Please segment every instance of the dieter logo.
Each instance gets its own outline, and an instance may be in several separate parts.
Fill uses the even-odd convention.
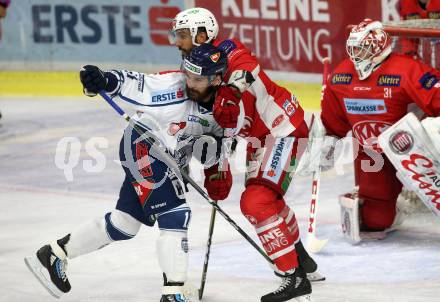
[[[377,86],[385,86],[400,87],[401,77],[400,75],[380,75],[378,78],[377,82]]]
[[[331,81],[332,84],[344,84],[348,85],[351,84],[353,76],[351,75],[353,74],[343,73],[336,73],[338,74],[334,74]]]

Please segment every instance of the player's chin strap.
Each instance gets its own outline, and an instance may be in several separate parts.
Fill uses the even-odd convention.
[[[154,142],[158,140],[152,133],[141,127],[110,98],[104,91],[100,91],[99,93],[109,105],[128,122],[131,127],[145,140],[152,145],[151,151],[151,155],[163,162],[173,171],[180,180],[188,183],[210,204],[219,212],[221,216],[235,228],[264,258],[268,262],[272,265],[275,264],[258,245],[257,243],[250,238],[242,228],[238,226],[235,222],[215,201],[211,200],[206,192],[184,171],[180,169],[173,157],[161,146],[159,146]]]

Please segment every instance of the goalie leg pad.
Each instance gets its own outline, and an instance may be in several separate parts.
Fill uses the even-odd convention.
[[[425,205],[436,215],[440,218],[440,162],[439,143],[438,143],[440,123],[437,119],[430,119],[421,123],[413,113],[409,113],[379,136],[379,142],[384,152],[393,164],[397,171],[399,177],[408,189],[414,191]]]
[[[157,249],[159,264],[162,270],[165,274],[169,282],[185,282],[187,277],[188,259],[188,249],[187,232],[181,232],[162,230],[157,241]]]
[[[359,207],[359,199],[351,193],[347,193],[339,197],[339,201],[341,208],[341,221],[342,231],[345,238],[350,242],[354,244],[359,243],[361,240],[360,234]]]

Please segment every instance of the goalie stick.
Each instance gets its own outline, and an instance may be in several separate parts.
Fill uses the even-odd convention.
[[[167,165],[176,174],[178,178],[187,182],[212,206],[216,209],[219,214],[244,238],[250,244],[263,256],[266,261],[273,265],[274,263],[258,245],[240,226],[238,226],[232,218],[214,201],[210,199],[206,192],[184,171],[180,169],[173,157],[154,142],[154,135],[150,132],[138,125],[135,121],[131,119],[129,115],[123,111],[123,109],[114,102],[104,91],[100,91],[99,93],[104,100],[119,114],[126,120],[129,124],[140,136],[156,148],[152,149],[152,154],[157,157]]]
[[[328,239],[318,239],[316,236],[316,232],[317,212],[319,196],[320,174],[321,172],[320,165],[318,165],[318,169],[312,173],[312,192],[310,205],[309,218],[309,224],[307,236],[307,250],[312,253],[317,253],[322,250],[328,241]],[[322,94],[326,87],[326,83],[329,71],[329,58],[327,57],[323,59],[324,70],[323,68],[322,90]],[[319,155],[318,160],[322,157]]]
[[[316,231],[317,211],[319,194],[320,176],[320,167],[318,170],[313,172],[312,190],[312,194],[310,207],[309,218],[309,226],[307,236],[307,250],[312,253],[317,253],[322,250],[328,241],[328,239],[318,239],[316,236]]]

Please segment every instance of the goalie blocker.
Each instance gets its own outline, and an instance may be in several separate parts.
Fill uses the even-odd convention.
[[[439,132],[440,128],[440,118],[426,118],[421,123],[413,113],[408,114],[381,134],[378,139],[380,145],[384,152],[397,170],[397,176],[404,186],[415,192],[424,204],[438,217],[440,217],[440,136]]]

